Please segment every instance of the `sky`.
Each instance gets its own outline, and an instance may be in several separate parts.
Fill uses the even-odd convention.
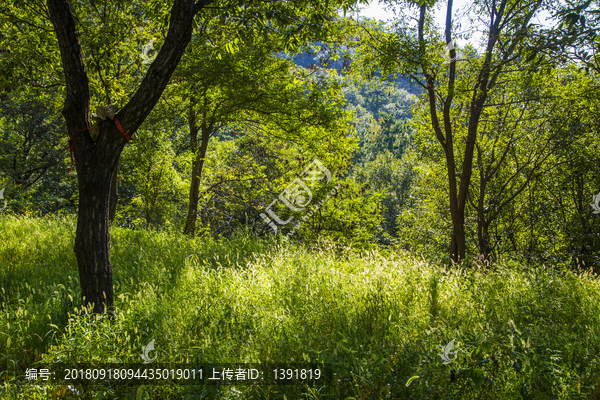
[[[376,1],[372,1],[370,5],[361,10],[360,15],[365,17],[378,19],[385,20],[389,18],[389,14],[384,11],[382,6],[380,2]],[[437,23],[440,24],[444,23],[446,3],[444,0],[443,5],[443,9],[436,10],[435,17]],[[459,10],[464,7],[467,2],[466,0],[455,0],[453,3],[454,10]]]
[[[373,18],[386,21],[394,15],[390,11],[386,12],[380,2],[376,0],[372,0],[368,6],[361,7],[360,16],[369,18]],[[466,32],[470,30],[473,31],[471,39],[468,41],[474,44],[476,48],[481,48],[478,44],[482,39],[482,26],[478,26],[473,27],[463,19],[463,26],[458,28],[458,32],[454,31],[452,32],[455,39],[457,34]],[[447,1],[441,0],[436,7],[434,14],[434,18],[438,26],[445,27],[445,18]],[[457,21],[459,15],[463,14],[467,6],[472,1],[468,0],[453,0],[453,20]],[[541,24],[547,25],[546,19],[549,15],[545,14],[533,22]],[[458,46],[462,46],[467,43],[460,43],[460,39],[454,41]]]
[[[386,21],[394,15],[389,11],[385,11],[383,5],[378,0],[374,0],[367,6],[363,6],[360,11],[360,16],[369,18],[373,18]],[[445,1],[440,1],[434,12],[434,18],[438,26],[445,26],[445,18],[447,2]],[[457,15],[462,13],[469,1],[467,0],[453,0],[453,13],[456,20]],[[472,41],[478,41],[481,37],[481,35],[474,34]],[[457,32],[453,32],[455,35]]]

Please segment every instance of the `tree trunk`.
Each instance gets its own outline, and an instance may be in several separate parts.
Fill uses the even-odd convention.
[[[479,220],[478,225],[478,239],[479,251],[484,260],[490,260],[491,255],[489,233],[489,225],[484,219],[480,219],[485,217],[481,215]]]
[[[458,198],[456,176],[455,172],[456,168],[453,146],[453,136],[450,129],[446,129],[446,142],[444,146],[446,161],[449,189],[448,193],[450,213],[453,230],[451,239],[450,254],[452,261],[457,263],[465,259],[466,250],[466,241],[464,231],[464,213],[460,206]]]
[[[473,204],[477,211],[477,230],[479,253],[482,258],[489,261],[490,257],[490,253],[489,232],[488,232],[490,221],[486,221],[485,200],[485,196],[488,179],[488,174],[485,174],[483,170],[480,169],[479,174],[479,192],[477,205]],[[477,147],[478,155],[478,164],[483,165],[481,148]],[[494,156],[492,154],[492,161],[494,160]]]
[[[74,249],[78,262],[79,273],[83,304],[93,306],[93,312],[99,313],[110,311],[113,301],[112,269],[110,261],[109,204],[111,196],[113,179],[120,151],[113,153],[111,159],[95,157],[96,162],[88,163],[83,170],[78,170],[79,194],[79,200],[77,230]]]
[[[212,129],[203,124],[202,129],[202,134],[200,148],[196,151],[197,145],[197,140],[198,128],[195,124],[195,117],[193,126],[190,122],[190,131],[192,139],[192,150],[196,152],[196,156],[193,165],[189,198],[189,205],[188,212],[184,234],[191,236],[195,234],[198,211],[200,180],[207,150],[208,144],[212,131]]]
[[[458,218],[456,222],[453,222],[453,230],[451,242],[451,257],[452,261],[458,263],[465,259],[466,249],[466,240],[464,230],[464,217],[462,218]]]
[[[506,43],[500,62],[492,62],[492,57],[500,36],[500,32],[505,29],[509,21],[519,21],[520,28],[525,32],[534,11],[527,13],[520,21],[516,13],[507,10],[508,0],[501,0],[494,11],[488,33],[486,52],[474,87],[470,103],[468,129],[461,168],[462,170],[459,182],[456,176],[456,163],[453,151],[453,137],[450,111],[454,95],[456,71],[456,54],[455,49],[450,49],[450,58],[447,95],[445,99],[435,93],[435,73],[430,72],[427,63],[421,64],[423,74],[426,80],[426,84],[422,85],[428,92],[430,111],[433,129],[437,138],[445,152],[449,186],[449,203],[453,228],[450,254],[454,262],[464,260],[466,255],[466,243],[464,225],[464,217],[473,167],[474,150],[476,145],[479,120],[490,90],[494,88],[506,62],[512,57],[525,36],[517,35]],[[425,14],[428,6],[424,3],[421,7],[418,23],[418,38],[422,57],[426,48],[425,35]],[[445,34],[446,43],[451,43],[452,15],[452,0],[448,0],[447,4]],[[441,127],[436,103],[438,98],[443,106],[443,127]],[[457,182],[460,185],[456,194]]]
[[[436,137],[444,151],[446,162],[448,182],[448,193],[449,205],[453,230],[450,243],[450,256],[455,263],[465,259],[466,245],[464,230],[464,205],[461,205],[461,192],[464,185],[468,186],[468,182],[461,181],[460,186],[461,191],[457,191],[456,164],[454,150],[453,132],[451,122],[451,107],[454,95],[456,72],[456,49],[450,49],[450,60],[448,82],[448,97],[442,102],[443,108],[441,126],[437,108],[437,99],[435,91],[435,75],[423,68],[423,72],[426,79],[426,91],[427,89],[432,124]],[[424,25],[427,6],[422,4],[418,24],[418,35],[421,46],[421,52],[425,52]],[[449,0],[447,4],[445,37],[447,44],[451,42],[452,11],[453,1]]]

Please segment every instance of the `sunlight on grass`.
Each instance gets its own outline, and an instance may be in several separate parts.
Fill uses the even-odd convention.
[[[588,399],[599,387],[600,283],[592,274],[557,271],[549,267],[528,268],[512,263],[482,267],[446,269],[403,254],[371,250],[362,252],[323,241],[308,248],[280,241],[262,241],[240,234],[229,240],[189,239],[168,234],[113,229],[111,242],[114,273],[116,318],[112,319],[81,315],[77,267],[72,248],[75,225],[72,219],[0,219],[5,240],[0,245],[0,345],[3,399],[15,395],[37,399],[47,398],[52,390],[24,381],[24,370],[35,361],[140,362],[141,347],[154,338],[159,362],[324,362],[333,364],[334,383],[318,391],[292,387],[241,386],[235,387],[130,387],[120,394],[108,385],[86,395],[107,398],[148,395],[153,398],[284,398],[373,399],[377,398],[536,399]],[[443,365],[442,347],[455,338],[455,361]]]

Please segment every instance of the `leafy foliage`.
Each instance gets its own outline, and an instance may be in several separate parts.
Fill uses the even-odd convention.
[[[5,188],[4,197],[9,200],[9,210],[21,214],[36,214],[41,215],[73,210],[74,202],[73,177],[68,175],[68,147],[61,134],[64,124],[60,118],[51,96],[30,91],[29,93],[14,92],[6,95],[0,101],[0,189]]]

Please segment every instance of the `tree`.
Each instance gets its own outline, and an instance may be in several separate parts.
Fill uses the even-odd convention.
[[[157,103],[191,40],[196,16],[211,4],[214,0],[173,0],[171,8],[166,14],[168,22],[168,31],[159,52],[143,77],[139,86],[115,116],[98,122],[97,128],[91,127],[90,102],[90,81],[84,60],[75,17],[71,5],[75,8],[80,4],[64,0],[47,0],[47,13],[53,25],[59,46],[66,87],[66,95],[62,112],[66,123],[78,175],[79,193],[78,222],[74,249],[78,262],[83,304],[92,306],[94,312],[110,311],[113,303],[112,269],[109,254],[110,243],[109,226],[111,191],[115,187],[117,166],[123,148]],[[231,19],[234,12],[239,12],[243,17],[237,19],[241,23],[250,18],[261,21],[264,29],[279,29],[286,43],[300,43],[308,32],[320,31],[335,14],[334,7],[345,4],[341,2],[299,1],[282,4],[278,2],[224,4],[218,16],[223,20]],[[129,5],[134,8],[133,13],[143,21],[154,21],[163,11],[158,2],[150,11],[142,2]],[[122,34],[125,38],[135,25],[122,26]],[[88,19],[93,19],[90,13],[80,24],[80,28],[86,30]],[[103,45],[114,42],[115,38],[105,38]],[[296,21],[288,19],[291,14],[299,17]],[[121,7],[126,3],[118,3],[114,7]],[[101,51],[102,54],[113,54],[108,51]]]
[[[408,18],[398,22],[394,33],[379,28],[366,32],[368,39],[362,45],[360,53],[362,70],[373,76],[380,67],[383,78],[392,75],[408,75],[424,89],[430,115],[432,132],[443,151],[446,163],[449,208],[452,225],[452,234],[450,244],[450,254],[453,261],[464,260],[466,255],[465,213],[473,169],[473,162],[482,112],[486,106],[490,92],[496,87],[503,73],[531,49],[527,39],[534,38],[536,29],[531,23],[533,17],[542,10],[543,3],[539,0],[521,1],[502,0],[498,1],[475,1],[473,6],[481,17],[480,21],[486,28],[486,40],[484,52],[479,56],[471,52],[460,60],[460,64],[475,71],[473,80],[462,80],[457,68],[457,52],[454,46],[443,46],[453,43],[453,1],[448,0],[443,43],[433,30],[428,14],[434,2],[418,1],[418,14],[415,27],[411,25]],[[470,98],[466,104],[456,104],[455,99],[458,90],[469,94]],[[452,114],[464,108],[467,112],[459,119]],[[536,45],[541,47],[550,45],[542,41]],[[459,133],[463,127],[467,128],[464,136]]]
[[[565,102],[558,90],[563,86],[566,76],[560,71],[531,73],[527,71],[514,71],[505,75],[502,86],[490,93],[491,104],[482,113],[480,132],[480,139],[476,145],[475,168],[477,175],[474,179],[475,187],[470,193],[468,199],[477,214],[477,240],[480,254],[484,259],[489,260],[493,251],[498,250],[499,243],[512,232],[523,210],[519,205],[523,204],[522,194],[526,192],[533,181],[549,174],[556,167],[551,156],[568,145],[581,133],[579,129],[571,129],[575,111],[565,108]],[[493,244],[490,229],[505,212],[505,208],[510,208],[511,222],[507,221],[497,228]]]
[[[230,37],[231,27],[217,26],[207,30],[210,40],[204,43],[202,35],[194,39],[174,76],[177,83],[169,93],[175,94],[176,102],[186,104],[191,144],[191,149],[194,156],[189,196],[188,211],[184,234],[194,235],[198,209],[200,181],[210,138],[226,126],[235,127],[236,136],[249,127],[260,128],[268,135],[311,146],[323,136],[340,137],[340,131],[345,129],[345,116],[341,109],[341,98],[339,88],[334,80],[315,79],[305,70],[294,67],[291,61],[275,55],[276,51],[282,50],[283,44],[278,37],[254,38],[252,44],[245,45],[239,41],[235,46],[221,38]],[[256,37],[256,29],[248,29],[246,38]]]
[[[49,16],[58,40],[64,72],[67,92],[62,112],[65,119],[78,172],[79,200],[77,229],[74,249],[78,262],[83,304],[91,304],[94,313],[108,311],[113,303],[112,270],[109,255],[109,205],[112,181],[122,149],[156,104],[183,54],[192,34],[192,27],[195,15],[213,1],[174,0],[171,10],[169,28],[165,41],[137,91],[113,119],[101,123],[96,142],[89,133],[91,122],[89,81],[82,54],[74,17],[67,0],[48,0],[47,4]]]
[[[598,190],[598,178],[595,174],[600,156],[597,137],[597,99],[592,97],[598,80],[573,66],[533,74],[516,70],[505,75],[502,82],[490,95],[490,101],[482,115],[474,164],[474,175],[465,214],[465,229],[469,251],[494,260],[518,259],[526,263],[570,264],[574,266],[583,261],[588,267],[598,264],[598,221],[589,202]],[[413,121],[417,129],[412,157],[418,159],[415,181],[411,186],[412,208],[401,210],[398,227],[400,239],[416,251],[425,252],[434,257],[446,250],[440,243],[452,231],[445,217],[444,156],[430,134],[430,115],[427,109],[419,109]]]

